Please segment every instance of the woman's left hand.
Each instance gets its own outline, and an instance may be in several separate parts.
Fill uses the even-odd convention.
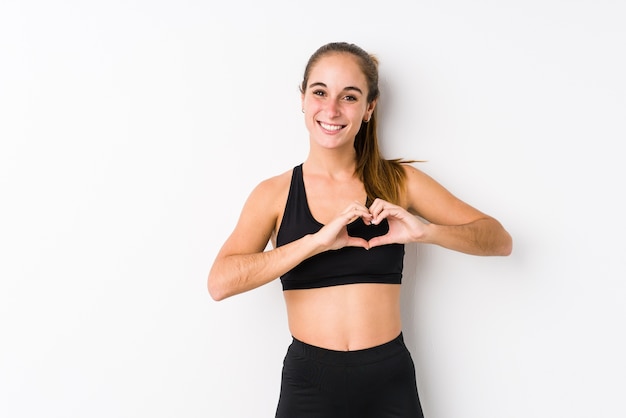
[[[403,208],[381,199],[377,198],[368,209],[372,216],[371,224],[379,224],[383,219],[387,219],[389,226],[389,230],[387,234],[372,238],[369,242],[370,248],[382,245],[395,243],[404,244],[411,242],[420,241],[427,231],[427,225],[415,216]]]

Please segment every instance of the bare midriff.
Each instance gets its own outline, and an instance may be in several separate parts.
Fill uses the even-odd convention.
[[[308,344],[332,350],[351,351],[369,348],[389,342],[401,333],[400,284],[376,284],[362,283],[327,287],[315,289],[289,290],[283,292],[286,304],[290,331],[295,338]]]

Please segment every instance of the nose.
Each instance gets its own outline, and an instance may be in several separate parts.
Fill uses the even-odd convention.
[[[326,110],[329,117],[336,117],[340,115],[341,114],[340,107],[340,106],[337,100],[328,100]]]

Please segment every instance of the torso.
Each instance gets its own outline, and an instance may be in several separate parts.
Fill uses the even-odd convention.
[[[333,350],[352,351],[376,346],[387,342],[398,336],[401,330],[400,299],[400,285],[362,283],[313,289],[284,291],[290,332],[296,338],[309,344]]]
[[[400,284],[364,283],[357,283],[311,289],[287,290],[283,292],[286,305],[290,332],[296,338],[309,344],[333,350],[352,351],[371,347],[385,343],[398,336],[401,330],[400,299]],[[304,179],[309,206],[312,216],[321,223],[328,223],[349,204],[354,201],[365,202],[366,196],[362,183],[353,179],[347,182],[332,182],[320,177],[307,175],[305,170]],[[283,217],[282,210],[277,217],[276,232],[280,227],[280,221]],[[281,185],[289,186],[289,181],[280,181]],[[289,190],[284,190],[285,201]],[[290,173],[284,175],[290,178]]]

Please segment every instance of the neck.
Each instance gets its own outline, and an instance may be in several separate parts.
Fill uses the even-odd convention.
[[[356,167],[356,153],[353,148],[348,152],[338,152],[338,150],[332,150],[322,149],[310,150],[309,154],[304,164],[310,172],[314,172],[318,174],[326,175],[334,177],[347,175],[351,177],[354,176]]]

